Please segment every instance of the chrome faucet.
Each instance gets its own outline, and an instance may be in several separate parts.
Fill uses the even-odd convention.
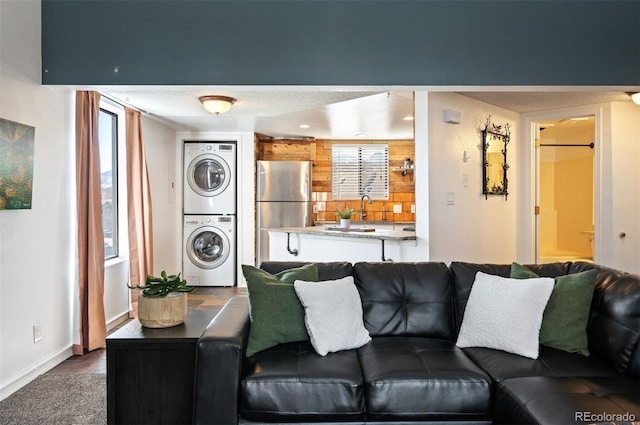
[[[363,195],[362,196],[360,202],[360,219],[363,220],[366,216],[367,218],[367,214],[364,210],[364,200],[365,196],[368,200],[368,204],[372,204],[372,201],[369,195],[365,194]]]

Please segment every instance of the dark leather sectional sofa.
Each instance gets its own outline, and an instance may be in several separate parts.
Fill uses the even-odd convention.
[[[353,275],[363,304],[365,324],[373,340],[361,348],[319,356],[308,342],[286,343],[246,358],[244,354],[250,325],[247,298],[239,297],[230,300],[205,331],[198,344],[194,418],[198,424],[347,422],[352,423],[507,423],[550,424],[640,421],[640,277],[584,262],[527,266],[540,276],[555,277],[594,268],[598,271],[588,327],[590,357],[541,346],[539,358],[535,360],[502,351],[484,348],[460,348],[455,345],[469,294],[477,271],[509,277],[510,265],[455,263],[339,263],[318,263],[320,281]],[[303,265],[295,262],[267,262],[260,267],[272,273]]]

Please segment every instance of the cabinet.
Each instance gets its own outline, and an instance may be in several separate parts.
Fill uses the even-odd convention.
[[[190,306],[184,323],[170,328],[158,329],[143,328],[137,318],[107,337],[107,419],[109,424],[191,424],[193,420],[193,396],[196,349],[198,339],[219,309],[202,310]]]

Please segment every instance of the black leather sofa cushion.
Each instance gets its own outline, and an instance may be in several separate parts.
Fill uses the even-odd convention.
[[[309,341],[283,344],[256,354],[245,360],[241,381],[240,402],[240,412],[243,417],[253,421],[316,422],[342,420],[349,421],[362,419],[365,413],[364,390],[364,382],[361,372],[357,352],[353,350],[331,353],[324,357],[318,356]]]
[[[568,378],[531,377],[508,379],[499,384],[496,393],[494,422],[505,424],[558,424],[630,422],[635,420],[628,415],[632,415],[637,421],[640,417],[640,387],[637,380],[622,378]],[[613,416],[627,414],[626,418]],[[611,416],[596,416],[606,414]]]
[[[619,376],[611,367],[594,355],[588,357],[551,348],[544,346],[540,346],[540,353],[538,359],[532,359],[498,350],[477,347],[465,348],[464,352],[485,372],[496,382],[500,382],[506,379],[520,377],[539,376],[562,377],[615,377]]]
[[[348,262],[316,262],[320,281],[340,279],[344,277],[353,275],[353,265]],[[292,262],[266,261],[261,264],[260,268],[272,274],[275,274],[287,269],[296,268],[309,264],[309,262]]]
[[[439,338],[453,340],[455,333],[453,293],[447,266],[443,263],[356,263],[354,267],[354,277],[362,302],[365,325],[372,337],[380,335],[391,336],[397,335]]]
[[[587,329],[590,351],[609,361],[619,373],[628,375],[640,379],[640,308],[640,276],[604,267],[598,266],[597,282],[592,303],[589,323]],[[595,267],[591,263],[574,263],[570,270],[571,274]]]
[[[368,344],[358,350],[366,387],[367,419],[374,420],[460,420],[477,421],[491,419],[491,379],[467,358],[462,351],[451,342],[440,339],[409,337],[376,337]]]

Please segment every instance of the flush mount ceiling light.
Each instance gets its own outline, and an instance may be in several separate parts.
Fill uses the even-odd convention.
[[[230,108],[236,101],[236,99],[231,97],[226,96],[212,95],[198,97],[200,101],[204,107],[207,111],[216,115],[227,112]]]
[[[635,103],[639,105],[640,105],[640,92],[628,92],[629,95],[633,101]]]

